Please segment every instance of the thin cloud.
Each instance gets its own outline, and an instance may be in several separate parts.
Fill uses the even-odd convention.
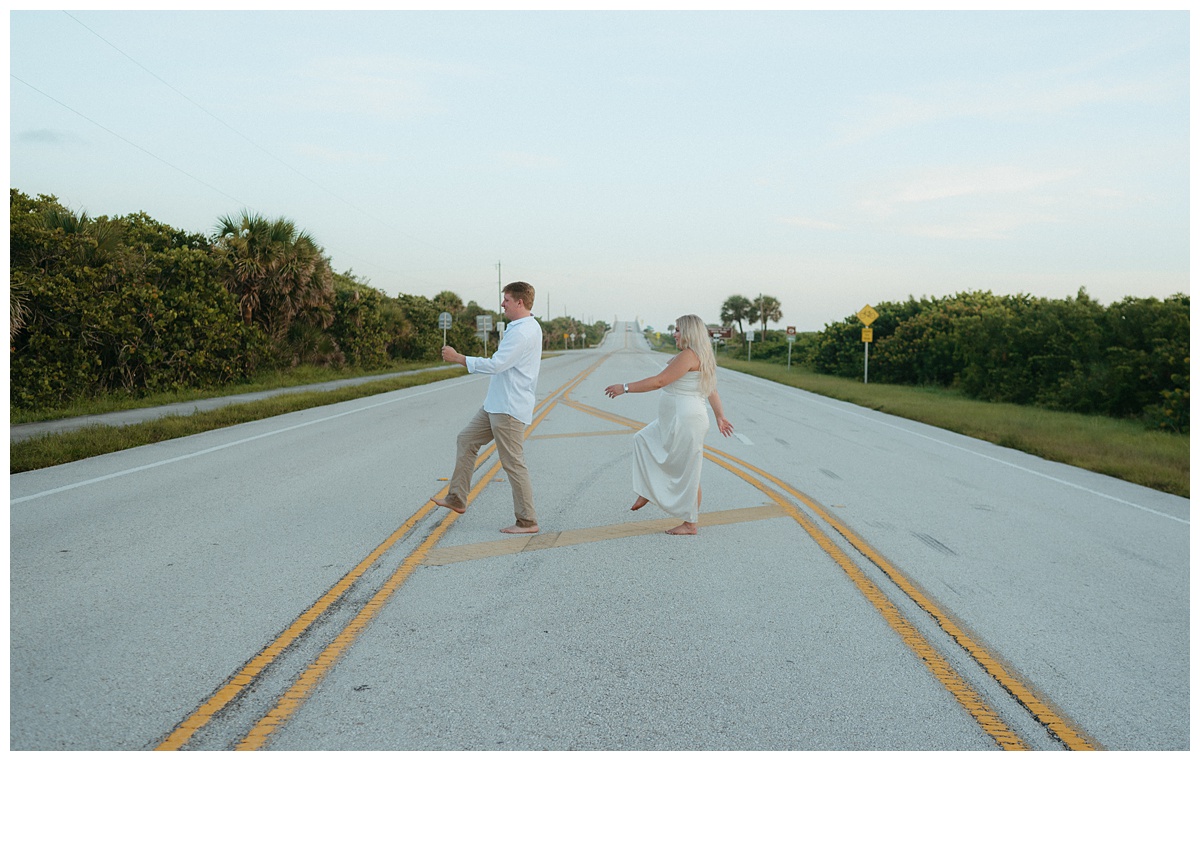
[[[950,167],[927,170],[886,188],[860,202],[860,208],[886,215],[895,212],[900,206],[931,203],[953,199],[1029,193],[1049,185],[1066,181],[1078,175],[1078,171],[1061,169],[1040,171],[1011,166],[994,166],[990,167]]]
[[[533,170],[546,170],[559,168],[564,164],[559,157],[521,152],[506,151],[497,153],[495,157],[500,163],[509,168]]]
[[[877,221],[887,220],[888,227],[903,235],[926,239],[953,240],[997,240],[1009,238],[1020,228],[1059,221],[1052,211],[1071,199],[1063,189],[1074,183],[1080,173],[1076,170],[1062,169],[1039,170],[1013,166],[931,168],[921,171],[906,179],[885,186],[858,203],[859,209]]]
[[[946,240],[999,240],[1010,239],[1017,230],[1035,224],[1053,222],[1056,218],[1043,212],[1030,210],[1014,210],[1012,211],[982,212],[956,217],[949,221],[903,225],[898,228],[899,233],[916,238]]]
[[[377,55],[316,59],[302,75],[308,80],[298,101],[306,108],[324,113],[356,114],[397,119],[445,113],[450,110],[433,92],[438,79],[448,77],[460,78],[476,75],[476,69],[464,65],[432,62]]]
[[[806,217],[784,217],[780,221],[789,226],[797,228],[830,231],[843,230],[845,226],[835,223],[823,220]]]
[[[293,147],[297,154],[302,157],[327,163],[378,164],[387,163],[391,158],[386,153],[365,151],[357,148],[342,149],[310,144],[298,144]]]
[[[1059,71],[1046,74],[1016,74],[982,83],[961,81],[941,82],[914,94],[866,97],[843,118],[844,125],[839,135],[839,144],[849,145],[910,128],[957,119],[971,119],[1012,122],[1048,115],[1059,115],[1102,104],[1158,101],[1171,93],[1162,84],[1133,81],[1114,82],[1106,78],[1076,79],[1071,72]]]
[[[23,131],[17,134],[16,140],[21,143],[26,143],[57,146],[80,144],[82,139],[76,134],[68,132],[60,132],[46,129]]]

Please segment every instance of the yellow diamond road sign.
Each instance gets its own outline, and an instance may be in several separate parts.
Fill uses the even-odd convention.
[[[869,305],[865,305],[857,314],[857,316],[864,325],[869,327],[878,317],[877,311]]]

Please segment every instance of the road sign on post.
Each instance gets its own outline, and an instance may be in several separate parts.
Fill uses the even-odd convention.
[[[787,366],[790,371],[790,369],[792,350],[795,340],[796,329],[793,325],[786,328],[788,347],[788,359]]]
[[[484,355],[487,356],[487,338],[492,329],[492,317],[489,315],[477,315],[476,319],[477,327],[477,331],[484,345]]]
[[[751,354],[751,346],[755,338],[755,330],[750,330],[746,332],[747,352],[747,358],[750,362]]]
[[[443,312],[439,314],[438,323],[439,328],[443,330],[443,346],[447,344],[446,332],[452,325],[452,315],[448,312]]]
[[[878,318],[878,312],[869,305],[865,305],[857,314],[857,316],[864,326],[862,334],[862,338],[864,345],[864,383],[868,383],[868,372],[869,344],[872,340],[874,331],[870,329],[870,325]]]

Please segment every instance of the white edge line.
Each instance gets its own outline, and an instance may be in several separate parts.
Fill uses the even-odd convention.
[[[951,448],[988,460],[1122,504],[1190,526],[1190,521],[1125,500],[1028,468],[917,432],[872,416],[866,413],[876,411],[861,407],[855,407],[857,411],[834,405],[829,408],[912,435]],[[773,387],[793,393],[810,402],[823,403],[802,389],[791,388],[771,381],[754,378]],[[843,402],[832,398],[823,398],[835,404]],[[944,430],[955,435],[952,430]],[[749,378],[753,375],[743,374]]]
[[[241,439],[179,456],[66,485],[10,500],[10,506],[81,487],[185,460],[276,435],[388,405],[393,403],[457,386],[469,378],[456,378],[454,382],[420,392],[408,392],[397,397],[264,433]]]

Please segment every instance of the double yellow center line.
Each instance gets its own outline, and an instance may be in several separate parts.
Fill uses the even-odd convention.
[[[828,556],[833,559],[903,641],[925,664],[934,676],[1000,747],[1007,750],[1028,750],[1029,746],[1002,719],[970,684],[907,618],[897,606],[834,541],[799,509],[797,501],[834,528],[847,542],[877,567],[915,604],[926,613],[1054,738],[1070,750],[1096,750],[1097,745],[1018,677],[982,644],[966,633],[960,622],[896,569],[886,558],[820,505],[784,481],[732,455],[706,446],[705,457],[763,492],[799,524]],[[641,423],[564,398],[564,405],[631,428],[641,428]]]
[[[1006,750],[1026,750],[1030,747],[1001,717],[849,555],[801,509],[806,509],[834,529],[851,547],[867,559],[977,663],[1053,737],[1070,750],[1093,750],[1098,746],[965,630],[960,622],[896,569],[885,557],[817,503],[781,479],[729,454],[706,446],[704,457],[760,490],[794,520],[843,571],[899,637],[997,745]],[[194,711],[157,746],[157,750],[178,750],[257,680],[264,670],[295,642],[403,538],[437,507],[430,501],[422,507]],[[239,750],[258,750],[296,711],[417,566],[428,561],[433,550],[459,515],[450,512],[404,560],[346,625],[281,695],[273,708],[256,723],[235,747]],[[568,399],[571,392],[609,358],[605,355],[541,402],[525,434],[527,438],[558,403],[630,428],[639,428],[644,424]],[[467,501],[471,503],[502,467],[498,461],[474,485]],[[475,466],[481,466],[494,451],[493,443],[479,457]]]
[[[155,750],[178,750],[185,746],[195,734],[252,685],[272,663],[288,649],[392,548],[438,506],[428,501],[365,558],[220,687],[156,746]],[[302,673],[271,710],[250,731],[237,746],[237,750],[253,750],[262,746],[269,735],[295,712],[331,667],[438,542],[459,515],[449,511],[447,516],[397,569],[337,636]],[[607,354],[543,400],[535,410],[535,418],[525,431],[527,438],[552,409],[607,359]],[[495,476],[500,468],[498,460],[481,480],[476,481],[468,499],[469,504]],[[488,459],[496,447],[493,442],[478,456],[476,468]]]

